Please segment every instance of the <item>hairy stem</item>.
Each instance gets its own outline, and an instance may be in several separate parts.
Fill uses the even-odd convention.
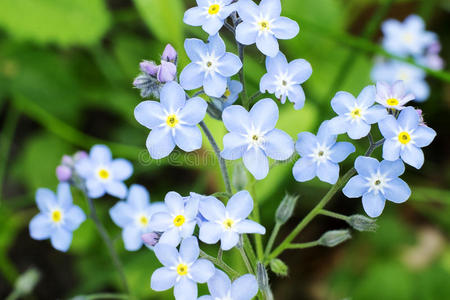
[[[318,241],[311,241],[313,242],[299,243],[290,244],[287,249],[302,249],[314,247],[318,245],[319,245]]]
[[[281,227],[281,224],[278,222],[276,222],[274,227],[272,231],[266,247],[264,257],[266,258],[269,256],[270,252],[271,251],[275,240]]]
[[[200,251],[200,257],[206,259],[210,261],[215,265],[220,268],[224,271],[231,277],[234,279],[238,277],[239,277],[240,274],[220,259],[218,258],[216,258],[207,254],[201,250]]]
[[[348,216],[337,213],[323,209],[318,212],[322,215],[327,216],[338,219],[345,221],[347,221],[349,217]]]
[[[242,236],[240,236],[240,239],[238,247],[237,247],[240,253],[246,267],[249,273],[254,274],[255,274],[255,272],[246,254],[244,247],[244,240]]]

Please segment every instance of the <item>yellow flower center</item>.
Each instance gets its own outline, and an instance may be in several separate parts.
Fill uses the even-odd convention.
[[[227,229],[231,229],[234,224],[234,221],[233,220],[228,218],[228,220],[227,218],[224,222],[223,220],[223,226]]]
[[[98,172],[99,177],[102,179],[108,179],[110,176],[109,172],[107,171],[109,170],[104,169],[100,169]]]
[[[188,274],[188,266],[186,264],[180,263],[177,267],[176,272],[177,270],[177,272],[180,276],[184,276]]]
[[[407,144],[410,142],[411,138],[410,134],[404,131],[399,133],[398,138],[399,142],[406,145]]]
[[[391,106],[395,106],[399,104],[399,101],[395,98],[389,98],[391,99],[387,99],[386,102],[387,104]]]
[[[224,94],[224,95],[227,99],[231,94],[231,91],[227,88]]]
[[[178,124],[179,120],[177,119],[176,115],[172,114],[168,116],[166,122],[168,126],[173,128],[174,127]]]
[[[62,215],[61,211],[57,210],[54,210],[52,213],[51,217],[53,222],[57,223],[61,221],[62,217]]]
[[[270,30],[270,27],[269,22],[264,20],[265,21],[260,21],[258,24],[260,28],[260,31],[266,31]]]
[[[147,217],[145,216],[141,216],[139,220],[139,222],[140,222],[142,226],[146,226],[148,225],[148,221],[149,221]]]
[[[355,109],[350,112],[351,116],[353,119],[360,118],[361,116],[361,110],[358,108]]]
[[[218,13],[220,9],[220,5],[218,4],[211,4],[208,9],[208,14],[213,15],[214,15]]]
[[[179,215],[174,218],[173,222],[176,227],[178,227],[182,226],[185,222],[185,217],[183,215]]]

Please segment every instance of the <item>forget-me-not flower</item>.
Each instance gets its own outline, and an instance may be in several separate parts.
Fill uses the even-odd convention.
[[[400,80],[404,82],[407,91],[413,94],[418,102],[423,102],[428,98],[430,91],[429,85],[425,80],[426,72],[420,68],[407,63],[393,60],[385,62],[381,61],[376,63],[371,72],[371,77],[374,82],[381,81],[385,81],[391,84]]]
[[[152,215],[149,225],[152,231],[163,232],[159,240],[159,243],[170,244],[168,245],[176,246],[180,243],[181,239],[189,237],[193,234],[197,220],[197,218],[199,203],[198,199],[191,197],[186,201],[182,196],[175,192],[170,192],[166,194],[165,199],[166,211],[156,213]]]
[[[359,139],[368,135],[372,124],[376,123],[386,117],[387,113],[386,109],[380,105],[372,106],[375,102],[375,97],[376,91],[374,86],[366,86],[356,99],[351,93],[339,91],[331,101],[331,105],[333,109],[338,115],[329,121],[327,126],[328,126],[332,134],[338,134],[347,133],[351,139]]]
[[[117,203],[110,209],[109,213],[115,224],[122,228],[122,236],[125,247],[128,251],[135,251],[141,248],[143,244],[142,235],[152,231],[149,225],[152,215],[157,212],[161,212],[166,210],[165,206],[162,202],[158,203],[150,203],[150,196],[147,190],[141,185],[134,184],[129,188],[129,192],[126,201],[121,201]]]
[[[256,295],[258,291],[258,284],[256,279],[254,275],[250,274],[246,274],[238,278],[232,282],[229,278],[223,271],[216,269],[214,276],[207,282],[210,295],[206,295],[199,298],[198,300],[233,300],[237,299],[240,300],[249,300],[253,299]]]
[[[204,201],[200,202],[199,210],[202,215],[207,221],[201,224],[199,236],[200,240],[208,244],[216,244],[220,239],[222,250],[230,250],[238,243],[240,234],[252,233],[265,234],[265,228],[261,225],[251,220],[247,219],[253,209],[253,200],[248,191],[240,191],[231,197],[225,207],[223,203],[214,197],[207,197]]]
[[[94,145],[91,149],[88,157],[81,159],[76,163],[75,168],[78,175],[83,179],[84,179],[89,198],[97,198],[101,197],[106,193],[121,199],[125,198],[127,192],[127,188],[123,181],[127,179],[132,175],[133,167],[129,161],[121,158],[117,159],[112,159],[112,155],[110,149],[104,145]]]
[[[297,59],[289,63],[283,53],[279,52],[275,57],[266,57],[266,63],[267,73],[261,78],[260,85],[260,90],[263,94],[266,91],[274,95],[284,104],[287,98],[294,103],[294,108],[298,110],[304,106],[305,98],[305,94],[300,84],[304,83],[312,74],[312,67],[305,59]]]
[[[405,87],[403,81],[396,81],[391,86],[388,82],[380,81],[376,85],[376,99],[375,97],[376,102],[380,104],[389,109],[402,110],[405,104],[415,99],[414,95],[411,93],[406,93]]]
[[[386,140],[383,145],[383,158],[392,161],[396,160],[400,157],[406,163],[420,170],[424,162],[424,155],[421,148],[429,145],[433,140],[437,133],[431,128],[420,124],[420,117],[416,110],[412,107],[407,107],[401,111],[401,112],[397,120],[391,114],[379,123],[379,127],[380,131]]]
[[[293,175],[296,180],[302,182],[308,181],[312,179],[316,176],[322,181],[332,184],[336,183],[339,177],[339,163],[346,159],[349,155],[355,151],[355,147],[350,142],[336,142],[337,136],[330,133],[327,127],[328,121],[324,121],[320,127],[316,136],[308,132],[299,133],[295,148],[301,157],[295,164],[293,168]]]
[[[172,152],[176,145],[183,150],[187,152],[193,151],[201,148],[202,140],[202,136],[197,124],[202,121],[206,113],[207,104],[201,97],[195,97],[186,101],[186,94],[182,87],[176,82],[170,82],[165,84],[161,91],[160,102],[154,101],[145,101],[140,103],[135,109],[134,114],[137,121],[144,126],[152,130],[151,131],[145,143],[152,159],[158,159],[166,157]]]
[[[395,203],[403,203],[409,198],[411,191],[407,184],[403,180],[397,177],[403,174],[405,168],[402,160],[390,161],[384,160],[380,162],[374,158],[361,156],[355,160],[355,168],[358,174],[350,179],[343,189],[343,193],[350,198],[358,198],[362,196],[363,207],[366,213],[371,217],[378,217],[382,212],[384,208],[386,199]]]
[[[163,291],[174,287],[174,295],[176,300],[196,300],[198,294],[197,283],[205,283],[214,275],[215,271],[214,265],[209,261],[205,259],[198,259],[200,252],[198,242],[196,237],[189,237],[182,241],[179,251],[173,246],[161,243],[157,244],[154,249],[157,259],[165,266],[156,270],[151,277],[151,288],[156,291]]]
[[[187,90],[191,90],[199,88],[203,86],[204,91],[208,96],[215,97],[221,97],[226,92],[227,84],[227,78],[236,74],[242,67],[242,63],[237,55],[226,52],[225,44],[219,35],[209,36],[209,42],[206,44],[202,41],[198,39],[186,39],[184,44],[186,52],[191,61],[183,70],[180,75],[180,83],[183,88]]]
[[[257,48],[266,56],[275,57],[279,51],[279,45],[277,39],[290,39],[295,37],[299,31],[299,26],[296,22],[286,17],[281,17],[281,5],[280,0],[262,0],[258,5],[250,0],[240,0],[238,3],[238,13],[243,22],[236,27],[236,40],[243,45],[250,45],[256,43]]]
[[[38,189],[36,193],[36,202],[39,209],[40,213],[33,217],[29,225],[29,231],[32,238],[38,240],[50,239],[53,247],[58,250],[64,252],[69,249],[72,239],[72,232],[78,228],[85,220],[86,216],[81,208],[73,204],[69,183],[59,183],[57,190],[57,195],[51,190],[44,188]]]
[[[185,12],[184,17],[184,23],[193,26],[202,26],[202,29],[210,35],[214,35],[217,34],[224,24],[225,19],[229,17],[230,14],[236,10],[236,3],[230,3],[234,0],[197,0],[198,6],[189,9]]]
[[[235,103],[243,89],[243,85],[240,81],[228,79],[227,86],[226,90],[222,97],[226,99],[223,103],[223,109]]]
[[[383,46],[385,50],[391,53],[402,56],[406,56],[410,55],[415,56],[419,56],[423,55],[427,47],[436,40],[436,34],[425,30],[425,24],[422,18],[416,15],[410,15],[405,19],[403,23],[393,19],[389,19],[382,24],[382,30],[384,35],[383,42]]]
[[[224,150],[220,153],[224,159],[231,160],[242,158],[245,166],[253,175],[258,180],[265,178],[267,176],[269,169],[268,157],[277,160],[286,160],[294,153],[294,144],[292,139],[288,134],[281,130],[275,128],[279,114],[278,108],[276,104],[273,100],[267,98],[259,101],[251,108],[250,112],[246,111],[242,106],[234,105],[230,106],[223,111],[222,118],[225,125],[230,132],[223,137]]]

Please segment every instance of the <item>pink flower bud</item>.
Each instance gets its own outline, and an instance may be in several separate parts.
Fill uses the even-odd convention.
[[[83,159],[87,158],[89,156],[87,152],[85,151],[78,151],[74,154],[74,158],[75,162],[80,160]]]
[[[172,81],[175,79],[177,71],[176,67],[173,63],[164,61],[161,61],[161,65],[159,70],[157,74],[157,79],[162,83],[164,83]]]
[[[146,233],[141,236],[142,240],[146,245],[154,247],[152,246],[155,246],[157,244],[161,235],[159,233],[155,232],[149,232],[151,233]]]
[[[144,60],[140,64],[140,70],[144,72],[151,76],[156,76],[160,67],[153,62]]]
[[[176,51],[171,44],[167,44],[163,52],[161,59],[164,61],[171,62],[175,63],[177,59],[177,53]]]
[[[64,182],[70,180],[72,176],[72,172],[71,168],[65,165],[59,165],[56,169],[56,177],[57,177],[59,181]]]

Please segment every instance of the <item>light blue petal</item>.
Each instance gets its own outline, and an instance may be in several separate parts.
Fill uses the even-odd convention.
[[[226,209],[223,203],[214,197],[208,197],[199,203],[199,210],[202,215],[208,220],[213,222],[214,221],[222,220],[225,216]]]
[[[175,247],[179,244],[181,240],[180,231],[178,228],[172,227],[172,228],[162,234],[159,240],[158,244],[164,244]]]
[[[208,19],[203,23],[202,28],[202,29],[210,35],[216,35],[222,27],[224,25],[224,21],[220,19],[217,17],[213,17]]]
[[[86,215],[80,207],[73,205],[70,209],[65,212],[64,221],[64,225],[68,230],[73,231],[77,229],[86,219]]]
[[[281,73],[285,73],[287,68],[289,70],[288,62],[285,55],[281,52],[277,52],[279,53],[276,56],[272,57],[266,57],[266,62],[265,60],[267,71],[268,73],[272,75],[277,75]]]
[[[272,31],[277,39],[291,39],[295,37],[299,32],[299,27],[298,23],[286,17],[279,17],[271,24],[272,28]]]
[[[358,122],[356,122],[350,125],[347,132],[349,137],[352,139],[356,139],[354,140],[360,139],[368,135],[372,126],[369,125],[365,122],[361,120]]]
[[[204,259],[198,259],[191,267],[189,273],[194,281],[200,283],[205,283],[214,275],[215,271],[214,265],[208,260]]]
[[[205,9],[202,7],[194,7],[187,10],[184,15],[183,22],[186,24],[193,26],[200,26],[203,24],[205,15]]]
[[[101,182],[96,179],[90,179],[86,181],[86,187],[88,191],[88,196],[93,199],[102,197],[106,192],[106,190],[105,186]]]
[[[111,169],[114,177],[114,179],[121,181],[128,179],[132,174],[133,172],[133,166],[128,160],[119,158],[112,161],[111,165]]]
[[[112,159],[112,155],[110,150],[107,146],[103,145],[94,145],[91,149],[89,155],[92,161],[98,164],[105,164],[109,163]]]
[[[40,240],[48,239],[51,235],[53,231],[53,224],[47,214],[40,213],[35,216],[31,220],[29,225],[29,229],[30,235],[33,239]]]
[[[414,129],[418,126],[419,122],[419,116],[415,109],[412,107],[406,107],[401,111],[399,116],[397,120],[398,124],[404,129],[409,130]]]
[[[225,53],[226,51],[226,47],[224,42],[218,33],[215,35],[211,35],[208,39],[208,43],[207,45],[209,54],[218,58],[222,57]]]
[[[432,128],[425,126],[418,126],[416,130],[414,131],[414,135],[413,140],[415,145],[419,147],[425,147],[429,145],[434,139],[436,135],[436,130],[435,132]]]
[[[185,276],[184,276],[175,284],[174,288],[174,292],[175,300],[196,300],[198,295],[197,284],[190,279],[189,279]]]
[[[141,232],[138,228],[133,225],[124,228],[122,232],[122,236],[126,250],[131,251],[135,251],[141,248],[143,243],[141,236]]]
[[[359,175],[361,175],[365,177],[370,177],[377,172],[377,171],[379,167],[379,163],[377,159],[370,157],[363,156],[359,156],[355,161],[355,168]]]
[[[269,165],[268,160],[264,152],[260,148],[252,147],[244,153],[243,158],[244,165],[255,178],[255,179],[260,180],[266,177],[268,173],[269,169]]]
[[[225,93],[227,86],[227,79],[223,76],[218,73],[213,73],[205,77],[203,85],[205,93],[209,96],[219,98]]]
[[[430,88],[428,84],[425,80],[421,79],[423,80],[417,80],[412,83],[411,82],[408,86],[409,90],[415,97],[417,102],[424,102],[429,97],[430,93]]]
[[[154,248],[154,250],[155,254],[158,259],[164,266],[169,268],[170,267],[176,266],[179,262],[179,255],[177,250],[176,247],[162,243],[157,243]]]
[[[256,43],[257,47],[264,55],[268,56],[273,57],[277,55],[279,51],[279,45],[277,40],[274,36],[273,34],[267,33],[263,33],[265,34],[257,35],[256,39]]]
[[[295,164],[293,168],[293,175],[296,181],[303,182],[309,181],[309,180],[313,179],[316,175],[316,164],[312,159],[305,157],[301,157]]]
[[[222,271],[218,269],[216,269],[214,276],[210,279],[208,281],[208,288],[210,292],[210,293],[214,298],[218,298],[220,299],[228,297],[228,293],[231,288],[231,281],[227,275]]]
[[[130,185],[129,192],[127,197],[127,201],[134,209],[139,210],[143,210],[147,208],[149,204],[150,198],[149,192],[147,190],[144,186],[136,184]]]
[[[70,184],[65,182],[63,182],[58,184],[57,191],[57,200],[59,204],[62,208],[66,209],[71,207],[73,202],[70,188]]]
[[[397,134],[397,130],[398,126],[397,121],[392,115],[388,115],[390,116],[387,116],[382,120],[378,123],[379,128],[382,135],[387,139],[389,139],[396,136]]]
[[[187,221],[182,225],[180,233],[181,238],[187,238],[192,236],[194,232],[196,224],[196,219],[191,220],[193,221]]]
[[[222,250],[228,251],[229,250],[235,246],[236,246],[239,240],[239,236],[236,232],[229,230],[225,231],[224,231],[221,237],[221,246]]]
[[[190,63],[183,69],[180,75],[180,83],[183,88],[187,90],[191,90],[199,88],[203,85],[203,82],[205,78],[205,73],[201,66],[199,64],[195,63]]]
[[[206,112],[207,108],[207,104],[206,101],[199,97],[195,97],[188,100],[178,115],[179,119],[183,122],[187,123],[189,125],[196,125],[204,119]]]
[[[169,128],[167,127],[162,127],[153,129],[150,133],[148,137],[146,142],[146,146],[149,152],[150,156],[154,159],[159,159],[163,158],[167,156],[172,152],[175,147],[175,143]]]
[[[237,300],[249,300],[254,298],[258,292],[258,284],[256,279],[254,275],[249,274],[245,274],[237,279],[232,283],[231,289],[231,293],[232,299]]]
[[[49,189],[45,188],[39,188],[36,192],[36,202],[38,207],[40,211],[45,212],[49,212],[52,208],[56,206],[57,200],[54,192]]]
[[[78,160],[75,165],[75,170],[76,172],[80,177],[85,179],[91,176],[93,172],[93,165],[90,159],[91,158],[86,158]]]
[[[368,185],[367,181],[362,177],[364,176],[356,175],[349,180],[346,185],[342,190],[345,196],[349,198],[357,198],[361,197],[364,193],[366,193],[368,189]]]
[[[342,116],[337,116],[328,121],[328,125],[327,125],[329,129],[331,134],[341,134],[347,132],[350,126],[350,124],[346,119],[346,117]]]
[[[395,203],[402,203],[406,201],[410,196],[411,195],[411,191],[409,187],[406,182],[405,183],[402,179],[396,178],[388,182],[388,184],[384,189],[384,193],[387,199]]]
[[[372,192],[365,193],[362,198],[363,207],[368,216],[375,218],[381,215],[385,205],[385,201],[386,199],[380,194],[382,193],[376,193],[372,191]]]
[[[253,209],[253,200],[249,192],[245,190],[238,192],[231,197],[227,202],[226,211],[232,219],[244,219],[248,217]]]
[[[266,155],[271,158],[277,160],[287,160],[294,152],[294,144],[292,138],[288,134],[281,130],[277,129],[274,129],[265,135],[264,142],[264,147]]]
[[[123,182],[119,181],[112,180],[108,182],[105,187],[107,193],[111,195],[120,199],[124,199],[126,197],[127,193],[127,187]]]
[[[200,149],[202,144],[202,135],[200,130],[197,126],[185,125],[178,125],[175,131],[175,135],[174,137],[176,145],[184,151],[189,152]]]
[[[228,107],[223,111],[222,118],[224,124],[228,131],[232,132],[236,132],[246,134],[250,128],[250,119],[249,114],[242,106],[238,105],[233,105]]]
[[[238,6],[237,11],[239,15],[244,22],[250,22],[254,21],[257,15],[259,14],[260,10],[259,8],[253,1],[249,0],[242,0],[238,1]]]
[[[395,161],[399,158],[400,154],[401,147],[399,142],[392,139],[389,139],[384,142],[383,147],[383,159],[391,161]]]
[[[179,84],[174,81],[166,83],[163,87],[160,92],[160,102],[163,107],[170,113],[174,113],[178,110],[185,106],[186,99],[186,95],[184,90]]]
[[[388,114],[386,108],[380,105],[375,105],[367,110],[364,114],[364,118],[367,123],[369,124],[373,124],[378,122],[384,119]]]
[[[189,237],[184,239],[181,243],[179,253],[181,258],[183,262],[187,263],[191,263],[195,261],[199,256],[200,252],[198,242],[196,237]]]
[[[264,133],[270,131],[275,128],[275,126],[278,120],[279,114],[278,108],[275,102],[272,99],[266,98],[265,99],[259,100],[252,108],[249,113],[251,119],[256,129]]]
[[[203,56],[207,53],[207,47],[205,43],[202,40],[198,39],[190,38],[192,39],[186,39],[184,43],[184,48],[185,46],[186,53],[190,60],[193,62],[201,61]]]
[[[171,191],[167,193],[164,200],[167,207],[171,214],[176,214],[174,215],[182,214],[184,213],[184,209],[185,205],[184,206],[184,201],[181,195],[176,192]]]
[[[126,226],[133,222],[133,217],[134,213],[133,211],[128,204],[122,201],[116,203],[109,211],[110,216],[114,223],[120,227],[124,228]]]
[[[352,108],[355,105],[356,101],[355,97],[351,94],[347,92],[339,91],[341,92],[337,92],[333,99],[331,101],[331,105],[333,109],[338,115],[342,115],[348,113]]]
[[[260,81],[260,91],[261,93],[265,93],[266,91],[270,93],[275,93],[277,86],[275,76],[269,73],[265,73],[267,74],[264,74]]]
[[[222,226],[216,223],[210,222],[204,222],[200,228],[199,235],[199,239],[203,242],[207,244],[215,244],[220,240],[223,230]]]
[[[241,158],[245,150],[247,149],[248,145],[248,138],[240,134],[232,132],[226,134],[223,139],[224,148],[222,152],[221,153],[221,157],[228,160],[233,160]]]
[[[316,136],[313,134],[309,132],[302,132],[298,134],[298,139],[295,145],[295,148],[298,153],[303,157],[303,156],[307,156],[312,153],[317,145],[318,141]]]
[[[345,160],[351,153],[355,152],[355,148],[352,143],[346,142],[337,142],[330,150],[330,160],[335,163],[339,163]]]
[[[317,165],[316,170],[317,176],[321,181],[326,182],[332,184],[336,183],[339,177],[339,166],[335,163],[328,161],[327,161]]]
[[[151,288],[156,291],[163,291],[172,288],[175,284],[177,276],[177,274],[175,270],[170,270],[169,268],[163,267],[156,270],[153,273],[151,277]]]
[[[321,124],[318,130],[317,135],[317,139],[319,143],[320,144],[324,146],[331,147],[335,144],[336,144],[337,135],[333,134],[332,133],[328,124],[329,124],[329,120],[324,120]]]
[[[281,5],[280,0],[262,0],[259,5],[260,9],[261,12],[268,18],[275,18],[280,16],[281,12]]]
[[[363,108],[367,108],[371,106],[375,102],[376,90],[375,86],[371,85],[369,85],[363,89],[356,99],[356,103],[361,107]]]
[[[184,213],[187,218],[193,219],[197,216],[199,208],[200,200],[198,197],[188,197],[188,199],[185,205]]]
[[[155,101],[144,101],[137,105],[134,111],[134,115],[136,120],[142,125],[150,129],[152,129],[159,126],[165,122],[165,114],[164,114],[160,103]]]
[[[235,55],[231,53],[224,53],[226,54],[219,59],[217,69],[220,74],[226,77],[230,77],[238,73],[241,68],[242,68],[242,64],[238,56]]]
[[[307,61],[303,59],[297,59],[289,63],[288,70],[289,75],[292,76],[292,80],[300,84],[304,83],[311,75],[312,73],[312,69],[311,64]]]
[[[266,230],[263,226],[251,220],[246,219],[239,222],[235,224],[234,228],[238,233],[242,234],[246,233],[257,234],[265,234]]]
[[[420,169],[423,166],[424,162],[424,155],[422,150],[412,145],[410,145],[400,150],[400,155],[403,161],[408,164],[416,168],[416,169]]]
[[[199,296],[198,300],[213,300],[215,299],[211,296],[209,295],[205,295],[200,297]]]
[[[294,109],[298,110],[302,108],[303,108],[305,101],[305,94],[303,88],[299,85],[296,85],[292,86],[290,91],[289,91],[287,96],[288,96],[290,102],[294,103]]]
[[[57,250],[64,252],[66,252],[70,247],[70,246],[72,239],[72,232],[62,227],[59,226],[54,228],[53,232],[51,234],[51,243],[53,247]]]
[[[163,232],[169,229],[173,223],[173,219],[168,212],[158,212],[153,215],[152,215],[149,226],[153,231],[156,231]]]
[[[398,177],[404,173],[405,169],[404,163],[400,159],[396,159],[398,160],[392,161],[384,160],[380,162],[379,169],[381,174],[382,174],[388,178],[394,178]]]
[[[248,23],[244,21],[244,22],[240,23],[236,28],[236,39],[240,44],[247,45],[255,44],[257,36],[258,32],[257,28],[254,24]]]

